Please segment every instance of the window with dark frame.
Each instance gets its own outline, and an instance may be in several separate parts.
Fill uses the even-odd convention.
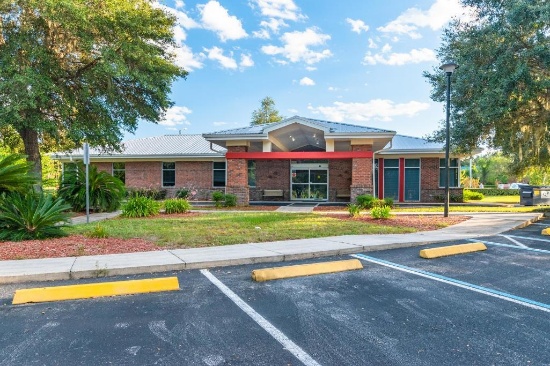
[[[163,162],[162,165],[162,186],[165,187],[171,187],[175,186],[175,162]]]
[[[449,188],[455,188],[459,187],[459,159],[455,158],[454,159],[450,159],[449,164],[450,175]],[[445,158],[440,159],[439,182],[439,187],[444,189],[445,185]]]
[[[213,187],[225,187],[226,183],[226,162],[213,162]]]
[[[123,162],[115,162],[113,163],[112,164],[112,175],[117,178],[121,180],[124,184],[125,182],[125,163]]]
[[[256,161],[252,160],[248,160],[248,183],[249,187],[255,187],[256,185]]]

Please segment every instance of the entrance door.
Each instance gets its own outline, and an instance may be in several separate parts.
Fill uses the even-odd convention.
[[[328,164],[293,164],[291,167],[291,200],[328,200]]]

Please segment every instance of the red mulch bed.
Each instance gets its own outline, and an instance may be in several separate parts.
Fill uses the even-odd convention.
[[[151,242],[141,239],[126,239],[108,238],[102,239],[90,238],[80,235],[71,235],[66,237],[42,240],[32,240],[16,242],[6,241],[0,243],[0,260],[34,259],[93,255],[114,254],[160,250],[164,249]],[[378,220],[366,215],[354,219],[345,214],[326,214],[332,217],[344,220],[358,220],[367,223],[388,226],[410,227],[421,231],[436,230],[450,225],[454,225],[469,219],[465,216],[452,216],[445,218],[439,215],[395,215],[388,219]],[[162,217],[186,217],[200,215],[200,213],[188,213],[184,214],[162,215]],[[263,208],[272,206],[259,206]]]

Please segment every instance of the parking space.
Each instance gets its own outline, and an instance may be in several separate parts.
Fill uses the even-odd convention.
[[[272,263],[163,274],[158,276],[178,276],[182,291],[110,298],[12,306],[8,294],[21,287],[32,287],[35,283],[0,287],[0,321],[4,331],[0,333],[0,365],[41,363],[52,364],[103,364],[292,365],[398,365],[405,364],[422,365],[549,364],[550,350],[546,345],[550,342],[550,253],[542,247],[541,224],[532,226],[482,240],[489,243],[487,251],[428,260],[418,257],[419,248],[407,248],[368,253],[355,256],[363,261],[363,270],[258,283],[251,280],[251,270],[277,265]],[[348,259],[352,256],[292,262],[292,264]],[[131,276],[112,280],[137,279],[152,276]],[[517,238],[519,245],[504,236]],[[54,284],[69,284],[77,281],[65,281]]]

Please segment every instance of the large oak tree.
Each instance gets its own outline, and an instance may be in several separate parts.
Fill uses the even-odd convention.
[[[172,84],[177,78],[186,76],[186,71],[175,65],[172,50],[175,45],[173,39],[174,18],[148,0],[0,0],[0,128],[12,127],[23,140],[26,155],[33,164],[34,172],[41,177],[40,148],[42,141],[66,148],[80,147],[84,141],[103,149],[117,149],[125,131],[134,132],[139,121],[157,122],[172,104],[168,97]]]
[[[550,2],[543,0],[521,0],[513,1],[491,0],[462,0],[463,4],[473,10],[474,18],[469,21],[455,21],[445,30],[442,45],[438,52],[438,57],[441,62],[453,60],[461,66],[452,76],[452,146],[458,151],[469,152],[484,143],[501,151],[512,158],[514,171],[520,172],[533,165],[542,165],[550,163],[550,134],[548,130],[550,122]],[[444,102],[445,98],[445,77],[441,70],[435,69],[424,74],[433,85],[432,100]],[[442,140],[443,129],[434,136]]]

